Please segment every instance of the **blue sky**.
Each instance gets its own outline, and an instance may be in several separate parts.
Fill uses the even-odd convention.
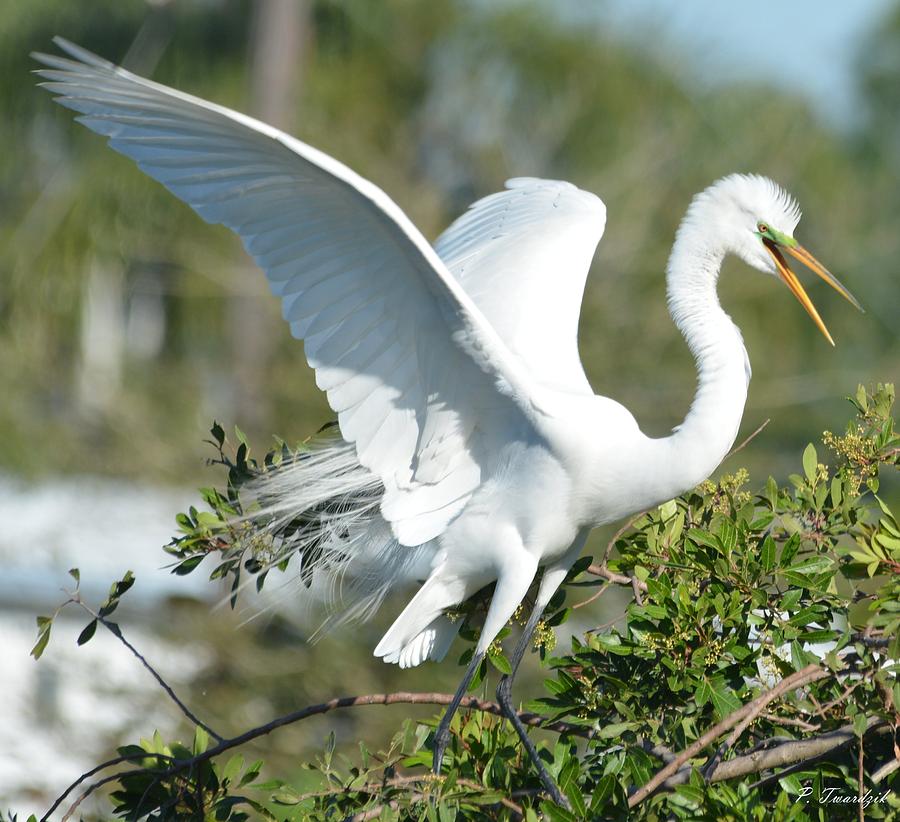
[[[832,125],[847,127],[860,112],[854,101],[854,65],[867,34],[877,27],[896,0],[853,0],[843,3],[832,0],[756,0],[742,3],[713,0],[610,0],[590,5],[591,13],[601,25],[613,27],[630,39],[646,41],[662,35],[667,51],[685,53],[684,70],[692,79],[711,84],[751,78],[799,91],[810,100],[819,114]],[[588,8],[583,1],[575,0],[565,11],[579,16]]]

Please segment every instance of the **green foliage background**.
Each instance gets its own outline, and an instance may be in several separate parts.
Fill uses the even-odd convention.
[[[452,0],[423,3],[313,2],[295,95],[284,117],[290,131],[346,162],[389,192],[431,238],[476,197],[494,191],[511,175],[562,177],[600,194],[608,204],[609,221],[587,290],[581,330],[582,355],[595,388],[624,402],[650,432],[662,433],[683,418],[693,389],[693,364],[665,312],[663,270],[675,228],[693,194],[723,174],[738,170],[769,174],[797,195],[807,214],[798,234],[853,290],[870,313],[860,317],[820,284],[811,288],[839,346],[831,351],[784,288],[731,262],[721,280],[722,300],[742,328],[755,368],[746,417],[750,427],[773,415],[772,426],[747,459],[770,469],[840,412],[838,398],[858,382],[894,377],[898,360],[896,263],[900,249],[895,219],[900,195],[895,51],[900,45],[900,11],[887,21],[859,55],[865,121],[842,136],[819,124],[804,101],[779,90],[746,82],[712,90],[684,81],[683,56],[654,36],[645,47],[616,40],[596,25],[565,25],[546,3],[475,4]],[[7,148],[0,157],[0,369],[18,390],[0,406],[0,468],[29,473],[96,471],[132,475],[136,470],[167,480],[201,476],[203,439],[210,418],[241,425],[255,442],[265,442],[273,430],[298,441],[327,418],[327,410],[258,273],[226,229],[211,228],[84,129],[32,85],[29,51],[51,49],[50,36],[59,33],[113,60],[130,56],[165,82],[245,111],[252,108],[249,79],[254,8],[248,2],[184,0],[162,4],[133,0],[38,0],[7,5],[0,23],[0,143]],[[148,361],[126,348],[123,379],[107,406],[85,408],[78,400],[79,332],[90,267],[114,270],[128,306],[148,288],[163,295],[167,324],[163,348]],[[259,384],[244,387],[235,380],[234,314],[251,303],[262,314],[253,333],[267,338],[271,351],[259,361]]]

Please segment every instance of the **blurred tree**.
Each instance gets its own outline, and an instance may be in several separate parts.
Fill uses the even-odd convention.
[[[269,105],[287,129],[344,161],[386,189],[431,237],[472,199],[495,189],[514,173],[562,177],[600,193],[609,204],[609,222],[586,297],[581,334],[584,359],[596,388],[625,402],[649,430],[661,432],[682,418],[694,384],[690,357],[665,314],[663,273],[675,226],[694,192],[730,170],[759,170],[793,188],[810,215],[800,234],[851,286],[871,312],[861,319],[817,293],[839,345],[830,352],[795,305],[772,283],[726,271],[722,297],[743,328],[756,368],[748,405],[748,426],[790,405],[804,413],[780,414],[753,451],[769,458],[821,426],[849,381],[883,376],[898,360],[890,275],[898,235],[882,205],[896,195],[897,177],[815,121],[802,101],[767,87],[737,85],[715,93],[686,86],[672,49],[625,46],[584,18],[577,27],[558,18],[547,4],[463,5],[453,0],[416,4],[317,1],[305,13],[303,5],[251,5],[233,0],[178,0],[166,3],[100,0],[87,13],[59,0],[41,0],[15,8],[0,28],[0,98],[11,115],[0,126],[3,143],[21,147],[0,159],[5,206],[0,239],[11,272],[0,281],[0,367],[25,389],[0,411],[0,466],[34,471],[51,465],[127,473],[137,431],[154,432],[145,470],[195,476],[201,463],[199,445],[208,420],[229,408],[255,438],[276,430],[291,439],[316,428],[329,415],[294,342],[274,318],[275,308],[227,231],[204,227],[200,220],[55,110],[27,83],[28,50],[46,47],[56,31],[170,84],[246,111]],[[78,351],[74,346],[91,269],[122,270],[124,315],[130,328],[120,386],[112,408],[72,414]],[[139,337],[141,313],[156,300],[165,334],[157,353]],[[296,46],[253,47],[253,37],[267,37],[264,13],[290,15],[273,27]],[[303,87],[258,78],[271,72],[255,55],[267,54],[287,79],[303,63]],[[304,57],[283,57],[282,48],[302,50],[303,35],[286,37],[292,29],[315,31]],[[889,131],[872,129],[867,138],[879,146]],[[283,101],[263,103],[262,87]],[[272,348],[271,354],[253,354],[253,345]]]

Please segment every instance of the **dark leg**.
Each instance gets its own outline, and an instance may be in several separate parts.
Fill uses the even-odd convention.
[[[475,653],[456,692],[450,704],[447,708],[439,724],[434,737],[433,771],[436,775],[440,774],[444,753],[450,739],[450,724],[484,656],[484,653]]]
[[[501,678],[497,688],[497,698],[504,715],[511,722],[528,754],[549,797],[556,803],[566,808],[570,808],[569,802],[562,794],[540,759],[536,749],[529,737],[525,728],[512,704],[511,697],[512,682],[533,635],[544,609],[544,605],[539,599],[531,613],[511,659],[512,673]]]

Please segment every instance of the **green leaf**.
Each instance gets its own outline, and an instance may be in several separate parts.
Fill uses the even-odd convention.
[[[195,729],[194,738],[192,748],[192,752],[194,756],[201,754],[207,750],[209,742],[209,733],[203,728],[198,725]]]
[[[502,652],[489,652],[488,657],[493,666],[502,674],[511,675],[512,671],[511,664]]]
[[[771,536],[767,536],[763,542],[761,554],[761,560],[764,572],[768,573],[774,568],[776,560],[776,555],[777,547],[774,540]]]
[[[93,618],[80,633],[77,639],[77,645],[81,646],[88,642],[95,634],[97,625],[97,620]]]
[[[38,629],[38,638],[30,653],[35,660],[39,659],[49,642],[52,625],[52,619],[48,617],[40,616],[36,618]]]
[[[832,506],[836,508],[840,507],[843,496],[843,481],[840,476],[836,476],[832,479],[831,488],[831,494]]]
[[[633,722],[621,722],[619,723],[614,723],[604,726],[599,730],[597,735],[601,738],[607,739],[612,738],[616,738],[622,735],[625,731],[633,729],[637,727],[637,723]]]
[[[258,777],[264,764],[262,760],[255,760],[246,770],[241,778],[238,786],[243,787],[252,782]]]
[[[473,692],[480,686],[486,674],[487,668],[487,659],[483,658],[480,664],[476,670],[467,692]]]
[[[584,822],[580,820],[574,814],[549,800],[544,800],[541,804],[540,808],[546,819],[552,822]]]
[[[243,768],[244,760],[242,754],[235,754],[227,762],[221,773],[221,783],[233,783]]]
[[[791,612],[796,608],[803,595],[803,591],[800,589],[789,589],[784,595],[781,600],[781,607],[784,611]]]
[[[810,484],[814,483],[816,476],[816,470],[818,462],[816,449],[811,442],[806,447],[803,453],[802,462],[805,475]]]
[[[823,555],[817,555],[806,559],[795,565],[790,566],[786,571],[794,574],[798,574],[806,576],[817,574],[832,570],[834,566],[834,562],[829,556]]]

